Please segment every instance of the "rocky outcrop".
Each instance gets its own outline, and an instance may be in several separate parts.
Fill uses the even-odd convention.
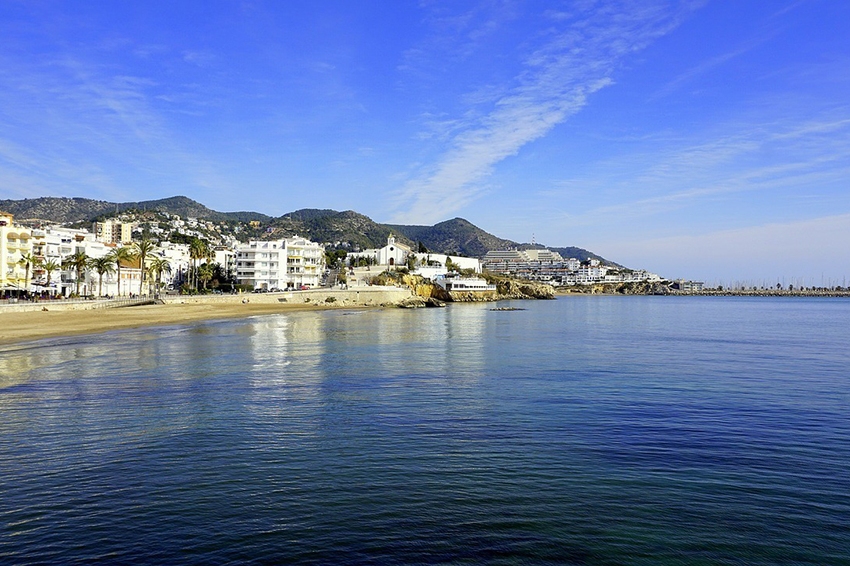
[[[452,302],[490,302],[500,300],[500,297],[497,291],[453,291],[447,293]]]
[[[374,278],[373,284],[388,285],[393,284],[411,289],[415,295],[424,299],[431,299],[440,303],[449,302],[487,302],[510,299],[555,299],[554,287],[546,284],[498,276],[487,276],[488,282],[497,285],[496,291],[447,291],[442,287],[420,276],[406,273],[395,272],[390,274],[384,273]]]
[[[499,299],[555,299],[555,294],[554,288],[550,285],[536,282],[510,278],[499,278],[492,281],[496,283],[498,296]]]
[[[653,282],[643,281],[641,282],[617,283],[601,283],[582,285],[575,285],[561,289],[559,292],[569,294],[610,294],[633,295],[665,295],[672,294],[666,282]]]
[[[438,307],[445,307],[446,303],[433,298],[426,298],[414,295],[396,304],[400,308],[415,308]]]
[[[670,294],[670,289],[665,283],[657,282],[636,282],[634,283],[624,283],[618,286],[615,290],[615,293],[631,295],[666,295]]]
[[[403,300],[396,304],[400,308],[424,308],[426,305],[426,301],[424,298],[414,295]]]

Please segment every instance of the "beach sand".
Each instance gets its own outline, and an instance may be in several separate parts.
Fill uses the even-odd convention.
[[[122,308],[87,310],[57,310],[1,313],[0,318],[0,344],[10,344],[52,337],[97,333],[113,330],[150,326],[175,325],[207,320],[224,319],[310,310],[326,310],[334,308],[359,308],[295,304],[267,303],[229,303],[225,304],[174,304],[139,306]]]

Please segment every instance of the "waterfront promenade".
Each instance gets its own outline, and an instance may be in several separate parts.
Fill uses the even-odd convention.
[[[0,304],[0,344],[10,344],[51,337],[87,334],[138,327],[184,324],[206,320],[234,318],[307,310],[393,306],[410,297],[412,292],[405,288],[372,286],[347,289],[322,289],[274,293],[256,293],[229,295],[165,296],[155,304],[140,304],[131,307],[132,302],[151,302],[151,298],[123,299],[96,301],[57,301],[49,302]]]

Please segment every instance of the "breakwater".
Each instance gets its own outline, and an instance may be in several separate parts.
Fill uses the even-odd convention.
[[[850,290],[820,289],[784,290],[756,289],[723,290],[711,289],[698,292],[686,292],[671,290],[670,294],[681,295],[716,296],[741,296],[764,297],[850,297]]]
[[[668,284],[663,282],[639,282],[637,283],[603,283],[558,287],[556,293],[560,295],[579,294],[645,295],[703,296],[718,296],[767,297],[850,297],[850,289],[840,288],[815,288],[781,289],[757,288],[740,289],[713,288],[696,291],[684,291],[673,288]]]

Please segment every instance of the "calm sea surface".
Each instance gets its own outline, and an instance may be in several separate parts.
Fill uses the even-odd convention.
[[[235,563],[378,564],[850,564],[850,301],[841,299],[618,297],[570,297],[510,304],[527,310],[499,313],[490,305],[452,305],[445,309],[308,312],[36,342],[0,348],[0,563],[228,564]]]

